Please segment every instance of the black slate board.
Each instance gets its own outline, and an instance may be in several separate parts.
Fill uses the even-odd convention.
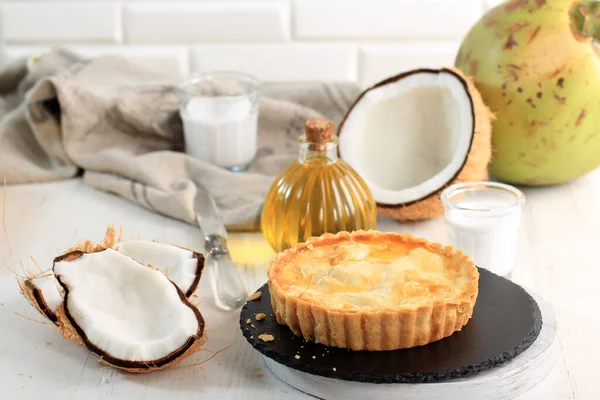
[[[542,328],[542,316],[537,303],[523,288],[506,279],[480,268],[479,293],[472,319],[461,331],[439,341],[415,348],[380,352],[356,351],[321,345],[297,336],[286,326],[277,324],[271,305],[269,290],[266,284],[258,290],[263,294],[258,300],[248,302],[241,310],[240,325],[244,336],[253,347],[266,356],[286,366],[315,375],[353,381],[377,383],[421,383],[438,382],[471,375],[497,366],[510,360],[525,350],[534,342]],[[257,337],[263,333],[272,334],[276,340],[265,343]],[[254,317],[256,313],[266,313],[266,319],[257,322]],[[254,326],[245,323],[250,318]]]

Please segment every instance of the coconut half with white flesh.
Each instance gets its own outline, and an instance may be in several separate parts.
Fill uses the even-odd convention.
[[[74,251],[56,258],[54,262],[53,271],[64,292],[64,302],[56,313],[61,331],[66,338],[80,342],[91,351],[99,356],[102,363],[131,372],[148,372],[165,368],[180,361],[200,349],[205,340],[203,319],[197,308],[187,299],[182,291],[161,272],[143,265],[137,261],[111,248],[92,253]]]
[[[470,80],[457,69],[416,69],[387,79],[364,91],[350,108],[339,128],[339,155],[360,174],[369,187],[378,206],[379,213],[400,220],[416,220],[442,215],[443,209],[439,195],[444,188],[456,182],[488,180],[487,167],[491,157],[491,126],[492,114],[484,104],[479,93]]]
[[[117,243],[115,247],[117,251],[130,257],[143,264],[162,272],[182,290],[186,297],[190,297],[197,288],[205,265],[205,259],[203,255],[177,246],[164,244],[150,241],[135,240]]]
[[[58,325],[58,319],[56,313],[63,301],[63,293],[52,271],[48,270],[39,274],[23,280],[21,285],[21,290],[23,294],[32,305],[43,315],[53,323]]]

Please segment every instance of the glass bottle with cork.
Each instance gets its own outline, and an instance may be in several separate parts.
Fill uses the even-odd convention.
[[[340,231],[352,231],[362,229],[374,229],[376,225],[376,205],[369,189],[363,179],[346,163],[338,157],[338,139],[333,135],[334,124],[326,119],[311,119],[306,122],[305,129],[306,134],[299,139],[299,158],[277,177],[271,187],[264,203],[261,220],[261,227],[265,237],[276,252],[282,251],[313,236],[318,236],[324,233],[336,233]]]

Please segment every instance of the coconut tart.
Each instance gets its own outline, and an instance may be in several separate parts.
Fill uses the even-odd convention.
[[[374,231],[357,231],[352,233],[344,232],[312,238],[281,253],[271,263],[268,273],[272,306],[278,323],[289,326],[296,335],[325,345],[360,350],[390,350],[420,346],[448,337],[466,325],[471,317],[478,293],[479,274],[475,265],[465,254],[451,247],[429,242],[407,234],[385,233]]]

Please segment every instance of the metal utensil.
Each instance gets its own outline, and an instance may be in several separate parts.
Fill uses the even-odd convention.
[[[201,185],[197,185],[197,193],[195,199],[195,212],[197,222],[205,237],[205,246],[206,264],[211,276],[211,282],[215,303],[219,308],[230,311],[240,308],[247,301],[248,293],[232,260],[227,247],[227,231],[222,221],[214,199],[208,190]]]

